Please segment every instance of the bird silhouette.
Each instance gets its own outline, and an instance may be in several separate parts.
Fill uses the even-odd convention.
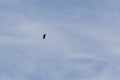
[[[47,38],[46,37],[46,34],[43,34],[43,39]]]

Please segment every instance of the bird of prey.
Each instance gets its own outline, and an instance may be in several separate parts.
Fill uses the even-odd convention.
[[[47,38],[46,37],[46,34],[43,34],[43,39]]]

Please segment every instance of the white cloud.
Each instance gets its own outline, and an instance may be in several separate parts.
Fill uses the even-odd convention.
[[[115,10],[107,9],[112,5],[107,5],[110,3],[106,3],[107,8],[105,8],[105,13],[104,10],[99,13],[98,12],[94,13],[100,17],[100,19],[95,17],[92,22],[92,20],[87,20],[89,16],[86,16],[88,11],[83,8],[79,11],[75,10],[72,11],[76,11],[66,17],[67,13],[68,12],[64,12],[60,11],[59,16],[57,13],[54,18],[55,11],[50,11],[51,14],[49,16],[53,15],[52,21],[47,20],[45,23],[46,19],[42,21],[36,20],[29,16],[35,16],[36,13],[37,13],[41,16],[42,15],[38,13],[40,12],[33,13],[29,14],[28,15],[10,11],[2,12],[1,15],[6,20],[3,24],[5,25],[0,29],[5,33],[12,33],[12,36],[11,34],[7,35],[6,36],[1,34],[0,37],[0,44],[1,54],[0,65],[1,65],[5,66],[9,71],[10,69],[9,73],[14,77],[9,76],[5,74],[1,73],[0,79],[5,80],[26,80],[30,78],[31,78],[31,80],[35,78],[37,79],[41,79],[41,78],[45,80],[46,78],[54,80],[74,80],[80,80],[78,79],[87,80],[116,80],[120,78],[115,74],[119,73],[119,55],[115,54],[116,53],[120,54],[119,53],[119,45],[120,43],[119,32],[118,28],[113,26],[119,26],[119,18],[117,18],[119,11],[112,12]],[[99,45],[93,42],[90,44],[95,44],[97,48],[94,48],[98,50],[98,51],[94,52],[96,51],[91,47],[94,45],[89,45],[89,43],[85,43],[85,39],[91,39],[95,40],[99,43],[105,47],[102,47],[103,51],[97,49]],[[43,41],[42,36],[43,32],[47,34],[47,38]],[[77,20],[73,23],[72,20]],[[81,39],[85,37],[87,37],[88,38],[83,39]],[[77,19],[81,17],[82,16],[84,16],[80,19]],[[6,28],[6,23],[7,23],[7,27]],[[9,26],[12,28],[8,28]],[[94,20],[95,18],[97,21]],[[91,11],[90,14],[92,14]],[[44,12],[47,10],[43,11]],[[83,14],[82,12],[83,9]],[[91,51],[89,50],[92,49]]]

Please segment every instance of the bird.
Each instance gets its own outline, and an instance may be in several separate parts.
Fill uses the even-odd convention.
[[[43,39],[47,38],[46,37],[46,34],[43,34]]]

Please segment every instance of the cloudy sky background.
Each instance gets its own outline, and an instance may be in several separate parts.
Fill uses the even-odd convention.
[[[0,80],[120,80],[120,23],[120,9],[119,0],[0,0]],[[42,38],[43,33],[47,33],[47,37],[44,41]]]

